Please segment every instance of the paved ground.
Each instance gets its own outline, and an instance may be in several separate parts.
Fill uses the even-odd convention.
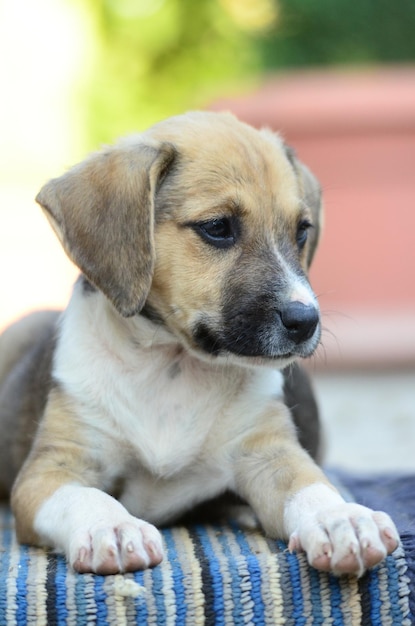
[[[318,397],[326,436],[326,462],[330,465],[340,466],[351,470],[368,472],[397,471],[415,471],[415,370],[384,372],[344,373],[333,375],[319,373],[314,376],[315,389]]]

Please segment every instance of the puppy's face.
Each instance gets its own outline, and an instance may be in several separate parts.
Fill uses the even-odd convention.
[[[319,340],[320,330],[318,307],[306,276],[313,241],[309,237],[311,228],[318,229],[318,212],[309,205],[300,170],[279,138],[268,132],[259,132],[228,117],[220,117],[213,126],[209,118],[200,120],[196,132],[179,134],[178,129],[159,128],[158,132],[178,148],[178,158],[161,186],[156,202],[156,262],[153,282],[147,303],[191,349],[217,356],[252,357],[278,360],[283,364],[294,357],[311,355]]]
[[[318,305],[305,276],[318,238],[320,214],[320,200],[318,186],[311,174],[298,162],[278,137],[268,131],[257,131],[228,115],[201,113],[171,119],[156,126],[141,137],[129,139],[46,186],[39,197],[69,254],[91,281],[106,294],[122,314],[131,315],[143,308],[143,313],[162,323],[190,350],[204,357],[270,362],[282,367],[297,356],[309,356],[317,346],[320,334]],[[104,228],[102,224],[109,214],[112,221]]]

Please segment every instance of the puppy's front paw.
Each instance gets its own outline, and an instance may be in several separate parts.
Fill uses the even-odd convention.
[[[394,523],[386,513],[369,509],[361,505],[350,503],[342,503],[326,508],[319,508],[299,521],[297,528],[290,536],[289,545],[290,550],[304,550],[311,565],[322,571],[330,571],[336,575],[349,574],[361,576],[365,570],[373,567],[383,560],[385,556],[395,550],[399,542],[399,537]]]
[[[163,547],[160,532],[152,525],[129,515],[128,521],[124,521],[115,525],[108,523],[99,523],[73,537],[70,542],[69,555],[70,562],[75,570],[82,573],[91,572],[104,575],[141,570],[159,564],[163,558]]]

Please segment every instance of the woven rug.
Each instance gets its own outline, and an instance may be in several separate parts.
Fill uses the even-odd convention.
[[[197,525],[186,527],[173,527],[163,531],[166,553],[165,561],[154,569],[132,574],[110,576],[80,575],[68,569],[64,558],[38,549],[17,545],[13,529],[13,519],[6,505],[0,507],[0,626],[25,625],[49,626],[60,625],[138,626],[155,625],[281,625],[368,625],[409,626],[415,622],[410,613],[415,607],[413,592],[415,584],[414,533],[410,531],[411,520],[406,489],[411,487],[411,505],[415,498],[415,477],[359,480],[341,474],[340,482],[357,501],[371,500],[370,505],[387,510],[393,514],[397,505],[396,492],[403,499],[399,503],[402,515],[395,518],[403,535],[402,545],[379,566],[359,580],[351,577],[336,578],[309,568],[303,554],[290,554],[283,542],[268,540],[258,531],[244,529],[230,521],[219,525]],[[404,482],[405,489],[398,490]],[[386,506],[378,499],[384,499]]]

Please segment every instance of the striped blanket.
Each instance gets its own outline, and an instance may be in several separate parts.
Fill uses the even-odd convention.
[[[0,626],[106,625],[110,626],[183,625],[309,625],[368,625],[409,626],[415,623],[411,614],[415,609],[414,596],[415,581],[413,525],[407,506],[415,503],[415,477],[395,477],[359,480],[346,475],[338,475],[341,484],[356,500],[392,513],[403,536],[402,546],[381,565],[357,581],[354,577],[337,578],[318,572],[308,566],[303,554],[290,554],[283,542],[266,539],[260,532],[242,528],[231,521],[218,525],[177,526],[163,530],[166,553],[164,562],[154,569],[132,574],[108,576],[80,575],[69,570],[63,557],[34,548],[17,545],[13,529],[13,519],[7,506],[0,507]],[[412,494],[410,503],[407,497],[409,486]]]

